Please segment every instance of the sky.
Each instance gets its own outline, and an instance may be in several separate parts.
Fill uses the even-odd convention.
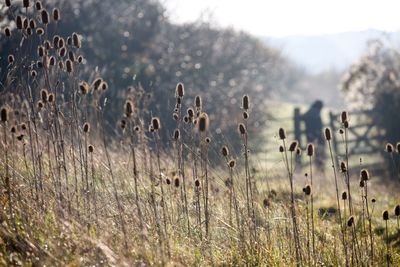
[[[400,0],[244,0],[240,1],[236,0],[165,0],[167,10],[172,21],[177,23],[192,22],[201,17],[210,18],[219,26],[231,26],[237,29],[246,31],[258,36],[275,37],[282,37],[296,35],[316,35],[375,29],[385,31],[395,31],[400,29]]]

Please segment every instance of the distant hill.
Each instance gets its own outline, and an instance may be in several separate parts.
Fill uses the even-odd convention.
[[[385,42],[397,45],[400,43],[400,32],[395,32],[387,33],[372,29],[358,32],[349,32],[334,34],[307,36],[291,36],[280,38],[276,38],[262,37],[263,40],[270,45],[281,49],[285,55],[300,65],[305,67],[308,72],[315,74],[325,71],[329,69],[334,69],[338,71],[343,71],[355,61],[365,51],[366,45],[368,40],[379,38],[384,40]]]

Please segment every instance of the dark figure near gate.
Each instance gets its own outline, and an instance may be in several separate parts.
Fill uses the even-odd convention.
[[[324,103],[320,100],[316,100],[311,106],[307,112],[303,114],[302,118],[305,124],[306,136],[308,143],[313,143],[315,147],[315,156],[314,160],[315,164],[319,170],[323,170],[323,165],[325,157],[324,147],[323,126],[321,116],[321,111]]]

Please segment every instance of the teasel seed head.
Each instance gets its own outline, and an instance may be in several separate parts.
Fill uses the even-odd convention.
[[[296,141],[293,141],[290,145],[288,150],[291,152],[295,152],[298,146],[298,141],[294,140]]]
[[[78,63],[81,64],[83,63],[83,59],[84,59],[82,55],[79,55],[77,59]]]
[[[66,62],[66,69],[68,73],[72,73],[73,71],[73,64],[71,60],[69,59],[67,59]]]
[[[174,131],[173,138],[175,141],[179,140],[180,138],[180,130],[179,129],[175,129]]]
[[[211,143],[211,138],[210,137],[206,137],[205,140],[205,141],[207,144]]]
[[[400,153],[400,143],[399,141],[396,145],[396,150],[399,155]]]
[[[389,153],[393,153],[393,151],[394,149],[392,144],[391,143],[387,143],[386,146],[386,151]]]
[[[85,133],[89,133],[90,131],[90,124],[86,122],[85,124],[84,122],[83,129],[84,134]]]
[[[249,97],[248,95],[244,95],[242,98],[242,109],[246,110],[246,112],[249,108]]]
[[[342,200],[347,200],[347,193],[348,192],[344,191],[342,193],[341,199],[342,197]]]
[[[126,127],[126,120],[125,119],[121,119],[120,123],[120,127],[123,131]]]
[[[227,146],[223,146],[221,150],[221,152],[222,156],[227,157],[229,156],[229,150]]]
[[[23,28],[26,30],[28,28],[29,24],[29,20],[26,18],[24,18],[23,21]]]
[[[231,160],[228,162],[228,166],[231,168],[234,168],[236,164],[236,161],[235,160]]]
[[[94,91],[98,90],[99,89],[102,82],[103,81],[102,78],[98,78],[94,80],[91,86],[92,86]]]
[[[81,48],[81,42],[80,38],[77,33],[73,33],[72,35],[72,39],[73,45],[77,48]]]
[[[171,181],[167,176],[166,180],[165,180],[167,185],[170,185],[171,183]]]
[[[354,223],[354,217],[352,216],[348,219],[347,224],[347,226],[350,227],[352,227]]]
[[[30,1],[28,0],[23,0],[23,7],[26,8],[30,7]]]
[[[299,147],[297,147],[296,150],[296,154],[297,156],[301,156],[302,152],[302,149]]]
[[[281,140],[285,140],[286,138],[286,134],[284,129],[283,128],[279,128],[278,135],[279,133],[279,137]]]
[[[104,91],[106,91],[108,88],[108,83],[105,81],[103,81],[100,86],[100,88]]]
[[[339,130],[339,134],[342,134],[340,135],[344,134],[344,131],[341,127]]]
[[[40,1],[36,1],[35,6],[38,11],[40,11],[42,9],[42,5]]]
[[[396,205],[394,211],[395,216],[398,217],[400,216],[400,205]]]
[[[160,120],[158,117],[153,117],[151,122],[153,130],[156,131],[160,130],[161,127]]]
[[[42,28],[37,28],[36,30],[36,34],[39,35],[39,36],[44,34],[44,29]]]
[[[311,157],[314,155],[314,145],[310,143],[309,145],[308,143],[307,150],[307,154],[310,158]]]
[[[241,135],[245,135],[247,131],[246,132],[246,128],[244,124],[243,123],[239,123],[238,128],[239,134]]]
[[[8,63],[11,64],[15,61],[14,56],[13,55],[9,55],[8,58]]]
[[[41,9],[41,19],[43,24],[47,25],[49,22],[49,15],[47,11],[43,9],[42,11]]]
[[[135,132],[140,132],[140,127],[139,126],[135,126],[134,129]]]
[[[383,220],[387,221],[388,219],[389,221],[389,213],[386,209],[382,214]]]
[[[89,153],[93,153],[94,151],[94,146],[93,145],[89,145],[88,147]]]
[[[88,94],[89,90],[89,84],[87,82],[83,81],[82,80],[79,84],[79,89],[81,94],[84,95]]]
[[[343,124],[345,129],[349,128],[349,122],[347,121],[346,120]]]
[[[176,97],[180,97],[181,98],[183,97],[185,93],[184,88],[184,84],[182,83],[178,83],[176,87]]]
[[[41,101],[44,103],[47,103],[48,99],[48,91],[46,89],[42,89],[40,92]]]
[[[340,168],[342,173],[346,173],[347,171],[347,167],[345,162],[343,161],[341,161],[340,164]]]
[[[37,71],[36,70],[32,70],[30,73],[31,77],[34,78],[37,76]]]
[[[3,123],[8,121],[8,116],[9,112],[8,108],[4,106],[4,107],[1,108],[0,115],[0,119],[2,123],[3,121]]]
[[[73,51],[68,51],[68,56],[69,60],[72,60],[70,61],[75,62],[75,53],[74,55]]]
[[[198,188],[200,186],[200,182],[197,178],[195,181],[195,186]]]
[[[347,121],[348,121],[348,113],[346,111],[342,111],[341,116],[341,122],[344,123]]]
[[[23,27],[23,21],[21,16],[19,15],[18,15],[15,20],[16,25],[17,29],[21,30]]]
[[[179,120],[179,116],[175,111],[173,114],[173,118],[176,122],[177,121]]]
[[[376,203],[376,199],[374,198],[372,198],[371,201],[372,203]]]
[[[59,50],[60,48],[64,48],[65,44],[65,42],[64,38],[60,37],[58,42],[58,46]]]
[[[200,116],[198,122],[198,126],[199,132],[203,133],[207,131],[209,126],[209,118],[207,114],[203,112]]]
[[[306,185],[303,189],[304,194],[307,196],[309,196],[311,193],[311,186],[310,185]]]
[[[325,139],[328,141],[330,141],[332,139],[331,130],[330,128],[325,128],[324,135],[325,135]]]
[[[270,200],[268,198],[264,198],[263,203],[264,208],[269,208],[270,206]]]
[[[4,31],[6,37],[10,37],[11,36],[11,32],[9,28],[7,26]]]
[[[5,3],[6,7],[10,7],[11,5],[11,0],[5,0]]]
[[[194,110],[192,108],[188,108],[187,111],[188,116],[191,118],[195,117],[194,116]]]
[[[15,125],[11,127],[10,132],[13,134],[15,134],[17,130],[16,126]]]
[[[62,70],[64,69],[64,62],[63,61],[59,61],[58,64],[59,69]]]
[[[360,180],[359,186],[361,187],[359,188],[364,188],[365,184],[365,181],[364,180]]]
[[[53,103],[55,99],[55,95],[52,93],[51,92],[48,96],[48,101],[49,103]]]
[[[51,66],[55,66],[56,64],[56,60],[54,56],[51,56],[49,60],[49,65]]]
[[[133,102],[129,100],[127,100],[125,104],[125,114],[127,117],[131,117],[133,115],[134,111],[134,109]]]
[[[60,13],[59,9],[55,8],[53,10],[53,17],[54,21],[59,21],[60,19]]]
[[[35,20],[31,19],[29,22],[29,26],[33,31],[36,27],[36,23]]]
[[[37,107],[39,111],[44,107],[44,105],[42,101],[40,99],[37,103]]]
[[[202,100],[200,96],[198,94],[195,98],[195,107],[199,110],[201,109],[202,105]]]
[[[368,170],[364,169],[363,168],[360,172],[360,176],[362,181],[368,181],[369,179],[369,174]]]
[[[281,144],[279,147],[279,152],[283,153],[284,152],[284,148]]]
[[[180,179],[177,177],[175,177],[174,181],[174,185],[177,189],[180,185]]]
[[[247,111],[244,111],[242,114],[243,119],[246,120],[248,119],[249,115]]]

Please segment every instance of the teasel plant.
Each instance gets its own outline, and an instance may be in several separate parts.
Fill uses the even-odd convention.
[[[386,256],[385,254],[386,261],[386,265],[389,266],[390,266],[390,261],[389,244],[388,226],[389,214],[389,213],[386,209],[382,214],[382,217],[385,223],[385,234],[386,252]]]
[[[313,158],[315,149],[313,144],[308,144],[307,147],[307,155],[309,158],[309,170],[310,184],[309,186],[311,187],[310,194],[310,201],[311,219],[311,223],[312,241],[313,257],[315,260],[315,236],[314,217],[314,211],[313,186],[313,177],[312,158]]]
[[[368,184],[370,180],[370,175],[367,169],[362,169],[360,172],[360,185],[362,185],[362,195],[363,203],[365,200],[365,208],[366,216],[368,223],[368,231],[370,250],[370,260],[372,264],[374,261],[374,238],[372,228],[372,216],[370,211],[368,193]],[[363,205],[364,207],[364,202]]]

